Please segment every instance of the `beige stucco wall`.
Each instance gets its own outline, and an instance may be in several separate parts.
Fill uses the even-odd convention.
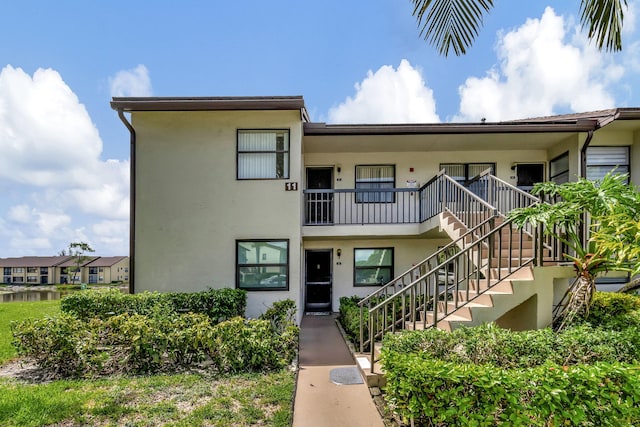
[[[170,291],[200,291],[208,288],[235,287],[236,239],[289,239],[289,291],[249,291],[247,316],[257,316],[274,301],[290,298],[299,303],[300,275],[298,265],[300,258],[300,191],[285,191],[285,182],[300,182],[302,125],[298,111],[221,111],[217,112],[139,112],[133,114],[132,122],[137,134],[136,150],[135,292],[147,290]],[[286,180],[236,180],[236,161],[237,129],[290,129],[290,178]]]
[[[305,166],[341,166],[341,173],[334,172],[335,189],[354,188],[355,184],[355,166],[373,164],[395,164],[396,186],[400,188],[406,187],[406,180],[416,180],[420,186],[425,183],[439,172],[439,164],[444,163],[496,163],[497,176],[512,184],[516,183],[515,172],[510,168],[517,163],[544,163],[549,159],[546,150],[516,150],[512,151],[461,151],[439,152],[355,153],[305,153]],[[412,173],[409,168],[415,169]]]
[[[304,249],[333,249],[332,268],[333,277],[332,300],[332,311],[338,311],[340,297],[357,295],[363,297],[375,291],[379,286],[354,286],[354,248],[379,248],[394,247],[394,273],[396,277],[409,269],[415,264],[423,260],[436,251],[440,247],[449,243],[450,239],[368,239],[330,240],[320,240],[304,241]],[[341,258],[337,257],[337,249],[341,249]]]

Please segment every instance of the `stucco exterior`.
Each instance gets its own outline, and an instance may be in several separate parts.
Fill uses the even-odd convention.
[[[568,154],[568,179],[575,180],[585,172],[582,167],[586,146],[628,146],[631,181],[640,183],[640,110],[628,109],[500,123],[400,125],[330,125],[309,122],[301,97],[259,98],[115,98],[112,104],[132,133],[132,244],[134,291],[197,291],[212,287],[239,287],[240,277],[247,277],[240,264],[251,262],[239,259],[239,242],[263,240],[288,242],[287,273],[274,274],[274,279],[287,277],[287,289],[249,289],[247,316],[256,317],[275,301],[289,298],[295,301],[300,313],[312,307],[308,299],[313,285],[331,292],[326,310],[338,311],[340,297],[371,294],[378,286],[355,286],[354,250],[368,248],[393,248],[393,274],[399,275],[452,240],[439,226],[438,218],[416,219],[412,211],[397,211],[400,203],[413,203],[418,188],[437,175],[443,164],[493,164],[495,176],[514,186],[518,184],[518,169],[527,165],[540,165],[541,181],[550,179],[550,161]],[[239,130],[286,130],[289,136],[288,177],[273,179],[239,179]],[[528,287],[539,290],[521,293],[518,307],[498,303],[502,323],[518,328],[539,327],[550,322],[550,307],[565,282],[566,270],[541,269]],[[394,188],[402,190],[382,204],[355,197],[357,168],[368,165],[392,165]],[[310,170],[323,176],[322,189],[328,189],[329,199],[308,200]],[[283,255],[264,253],[260,256],[248,246],[251,260],[277,266]],[[326,206],[332,213],[309,220],[309,207]],[[337,209],[359,211],[344,221],[338,217]],[[322,264],[324,277],[311,271],[311,263]],[[375,216],[392,220],[373,223]],[[419,213],[424,208],[415,204],[410,207]],[[365,210],[376,203],[377,212]]]
[[[197,291],[205,288],[235,287],[236,239],[288,239],[290,263],[289,290],[250,292],[248,296],[248,315],[256,316],[273,302],[287,298],[300,302],[300,274],[299,265],[301,241],[299,191],[285,191],[285,182],[301,182],[301,158],[302,124],[299,111],[217,111],[213,112],[147,112],[133,114],[132,123],[136,131],[136,216],[138,220],[135,229],[136,253],[136,276],[135,291]],[[236,176],[237,129],[287,129],[290,133],[290,176],[288,180],[238,180]]]

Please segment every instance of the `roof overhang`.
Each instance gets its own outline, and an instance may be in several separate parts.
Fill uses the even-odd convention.
[[[367,125],[351,125],[316,123],[305,123],[304,128],[305,136],[366,135],[416,135],[461,134],[491,134],[514,133],[540,133],[585,132],[596,129],[598,125],[598,120],[576,120],[574,121],[540,122],[509,122],[487,123],[446,123],[424,124],[389,124]]]
[[[113,110],[125,112],[158,111],[237,111],[260,110],[300,110],[303,121],[309,120],[302,96],[278,96],[276,97],[114,97],[110,104]]]

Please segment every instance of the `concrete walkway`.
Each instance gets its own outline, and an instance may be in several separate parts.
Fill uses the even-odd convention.
[[[300,338],[299,369],[294,407],[293,427],[338,427],[342,426],[357,427],[383,427],[383,423],[370,395],[367,385],[363,382],[359,384],[337,384],[332,381],[344,370],[352,371],[344,368],[356,368],[354,360],[335,323],[335,315],[328,316],[304,316],[301,325]]]

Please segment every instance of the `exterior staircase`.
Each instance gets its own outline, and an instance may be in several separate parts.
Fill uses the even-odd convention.
[[[452,240],[449,244],[394,279],[361,301],[360,352],[358,362],[370,386],[383,382],[378,364],[382,338],[385,334],[409,330],[422,330],[434,327],[450,331],[461,325],[476,325],[484,322],[495,321],[536,294],[534,283],[534,266],[554,257],[553,245],[543,241],[538,230],[530,228],[517,229],[504,216],[512,209],[538,203],[538,199],[485,172],[475,179],[468,187],[464,187],[445,175],[438,175],[440,208],[438,212],[440,227]]]

